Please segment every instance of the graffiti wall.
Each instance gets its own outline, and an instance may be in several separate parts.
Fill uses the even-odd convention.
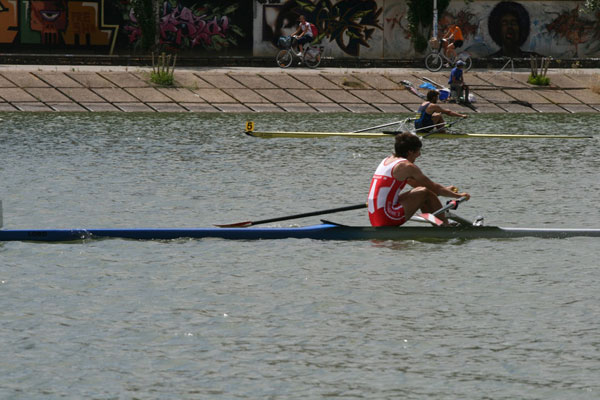
[[[46,48],[71,47],[76,48],[104,48],[108,52],[113,50],[115,45],[119,28],[118,24],[107,22],[103,17],[103,12],[105,8],[104,0],[69,1],[63,0],[35,1],[0,0],[0,44],[3,49],[26,50],[36,50]]]
[[[533,54],[558,58],[600,57],[600,12],[589,14],[580,12],[584,1],[502,1],[478,0],[468,3],[461,0],[453,0],[446,11],[439,18],[439,32],[443,34],[450,25],[460,25],[465,40],[460,50],[467,51],[476,57],[527,57]],[[298,15],[302,14],[317,26],[321,43],[325,45],[327,56],[342,58],[408,59],[423,56],[416,53],[411,43],[406,0],[257,0],[254,5],[254,56],[272,56],[277,50],[276,44],[279,37],[293,34],[297,28]]]
[[[458,23],[466,31],[464,49],[479,57],[527,57],[531,55],[551,56],[557,58],[599,57],[600,53],[600,12],[592,15],[580,12],[583,2],[569,1],[552,1],[548,2],[526,1],[513,1],[491,2],[474,2],[466,12],[453,2],[440,21],[440,28],[445,29],[449,24]]]
[[[251,3],[247,1],[230,0],[194,1],[171,0],[163,2],[160,9],[159,42],[162,46],[172,50],[190,53],[224,53],[232,50],[250,55],[252,43],[251,32],[252,21],[249,16],[251,11]],[[141,31],[137,18],[133,10],[128,6],[124,29],[127,34],[127,43],[134,46],[140,41]]]
[[[128,0],[115,1],[101,0],[0,0],[0,50],[4,52],[31,52],[46,53],[53,52],[119,54],[134,53],[139,46],[142,32],[133,8]],[[185,53],[189,55],[211,53],[240,54],[251,55],[252,33],[251,5],[250,1],[226,0],[167,0],[159,2],[159,42],[163,49]]]
[[[315,25],[326,55],[338,58],[388,59],[407,59],[424,56],[415,52],[409,27],[407,0],[158,0],[159,8],[158,40],[163,49],[188,56],[233,55],[272,57],[277,50],[278,37],[292,35],[297,29],[298,16],[302,14]],[[510,1],[488,0],[452,0],[448,8],[439,18],[439,31],[444,32],[450,25],[459,24],[465,39],[460,51],[467,51],[476,57],[524,57],[535,54],[559,58],[600,57],[600,12],[589,14],[580,12],[584,1],[551,0],[547,1],[519,0]],[[142,29],[129,0],[0,0],[0,52],[12,53],[135,54],[140,49]]]

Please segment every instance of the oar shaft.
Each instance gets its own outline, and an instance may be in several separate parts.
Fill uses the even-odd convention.
[[[311,212],[292,215],[281,217],[266,219],[265,220],[253,221],[253,225],[275,222],[286,220],[295,219],[326,214],[346,211],[359,209],[368,207],[366,203],[362,203],[354,205],[336,208]]]
[[[380,125],[363,129],[351,132],[354,133],[358,133],[365,132],[371,130],[389,126],[401,123],[406,121],[408,120],[400,120],[402,121],[397,121],[390,123]],[[410,120],[410,119],[411,118],[407,119]]]
[[[450,209],[455,209],[458,205],[460,203],[467,200],[467,196],[463,196],[459,198],[454,200],[449,201],[445,206],[438,210],[433,213],[432,214],[436,216]]]
[[[449,127],[453,125],[462,120],[462,118],[461,118],[448,123],[445,122],[427,126],[416,129],[415,131],[420,131],[426,129],[433,128],[446,125],[445,126]]]
[[[440,126],[446,125],[446,122],[442,122],[444,123],[440,123],[423,127],[415,129],[415,133],[416,132],[427,129],[432,128],[434,128]]]
[[[220,227],[246,227],[255,225],[288,220],[333,213],[354,210],[368,207],[366,203],[359,204],[348,206],[310,212],[279,217],[255,221],[248,221],[230,224],[214,225]]]

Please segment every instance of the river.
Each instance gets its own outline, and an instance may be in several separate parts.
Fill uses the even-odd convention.
[[[360,242],[329,242],[306,240],[251,241],[201,240],[149,241],[109,240],[61,244],[0,242],[0,349],[0,398],[21,399],[91,398],[100,399],[310,399],[314,398],[375,399],[595,399],[600,398],[600,268],[600,242],[597,238]],[[379,161],[392,152],[392,139],[257,139],[242,134],[245,121],[251,118],[261,130],[353,130],[401,119],[408,115],[336,114],[119,114],[0,113],[0,196],[4,209],[4,228],[207,227],[213,224],[266,218],[355,204],[365,200],[372,174]],[[503,114],[473,116],[455,126],[470,132],[593,134],[592,140],[426,139],[418,164],[433,179],[471,193],[472,199],[459,207],[458,214],[471,219],[481,214],[488,225],[599,228],[600,114]],[[365,209],[326,216],[343,224],[368,225]],[[318,217],[279,223],[283,226],[318,223]]]

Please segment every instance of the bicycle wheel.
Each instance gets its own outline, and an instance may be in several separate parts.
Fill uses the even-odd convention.
[[[303,60],[306,66],[310,68],[314,68],[318,67],[321,61],[321,55],[319,49],[314,47],[310,47],[312,48],[309,48],[305,51],[303,56]]]
[[[465,64],[464,68],[467,72],[468,71],[471,69],[472,65],[472,59],[469,54],[465,53],[462,53],[458,55],[458,59],[463,61]]]
[[[292,64],[293,58],[291,51],[285,49],[278,51],[276,58],[277,65],[282,68],[286,68],[290,66]]]
[[[425,65],[428,70],[434,72],[439,71],[442,67],[443,63],[442,58],[438,53],[430,53],[425,59]]]

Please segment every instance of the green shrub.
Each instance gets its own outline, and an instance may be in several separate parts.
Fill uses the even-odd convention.
[[[151,81],[156,84],[167,86],[173,85],[174,79],[173,74],[168,72],[162,71],[158,71],[160,72],[152,72],[151,75]]]
[[[157,57],[156,64],[155,61],[154,53],[152,53],[152,62],[153,68],[150,76],[153,83],[168,86],[173,85],[174,79],[174,71],[177,58],[177,55],[174,56],[172,66],[171,62],[172,55],[167,56],[164,52]]]
[[[550,78],[546,76],[537,75],[535,76],[531,73],[528,79],[528,83],[535,85],[542,86],[548,86],[550,82]]]

